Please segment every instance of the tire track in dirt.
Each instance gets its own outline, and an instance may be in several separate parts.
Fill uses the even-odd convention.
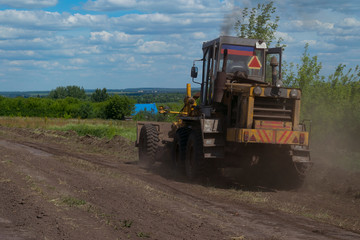
[[[67,152],[60,148],[56,148],[41,144],[29,142],[23,142],[14,144],[22,144],[26,146],[48,154],[77,158],[87,161],[105,168],[110,168],[119,171],[123,174],[139,179],[164,192],[169,195],[173,195],[190,206],[194,205],[200,206],[197,210],[204,214],[209,211],[211,214],[221,218],[221,221],[210,221],[212,216],[207,216],[208,224],[218,225],[223,224],[222,228],[227,229],[227,232],[231,232],[235,233],[239,226],[243,226],[244,235],[254,237],[274,235],[275,231],[277,236],[312,239],[357,239],[359,235],[313,221],[275,212],[265,212],[250,206],[240,206],[230,202],[222,201],[208,200],[189,190],[189,184],[177,183],[140,170],[135,166],[130,166],[120,163],[109,162],[106,158],[99,160],[90,155],[71,153]],[[174,210],[174,206],[169,208]]]

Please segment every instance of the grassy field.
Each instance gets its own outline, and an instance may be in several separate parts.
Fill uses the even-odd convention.
[[[99,119],[71,119],[53,118],[21,117],[0,117],[0,126],[13,127],[25,128],[40,129],[68,131],[73,131],[77,132],[80,136],[88,135],[95,136],[101,138],[107,137],[106,138],[110,139],[117,135],[120,135],[132,141],[136,141],[136,121],[103,120]]]

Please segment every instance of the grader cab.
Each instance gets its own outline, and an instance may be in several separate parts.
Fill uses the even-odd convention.
[[[144,122],[138,122],[138,135],[136,144],[139,148],[139,161],[148,166],[159,160],[163,153],[169,152],[171,157],[162,158],[173,162],[173,166],[186,174],[189,179],[205,176],[213,173],[215,169],[224,168],[242,168],[242,174],[257,179],[264,179],[267,183],[291,186],[299,186],[304,179],[305,171],[311,164],[309,148],[309,133],[305,128],[305,124],[300,123],[301,89],[283,87],[281,80],[281,70],[282,48],[267,49],[265,41],[226,36],[222,36],[216,39],[203,43],[203,56],[201,60],[196,60],[202,62],[202,77],[201,82],[195,82],[199,71],[194,62],[191,72],[192,81],[200,85],[200,93],[192,96],[190,84],[187,85],[187,94],[184,100],[184,107],[181,111],[177,112],[179,121],[174,123]],[[161,112],[170,112],[162,108]]]

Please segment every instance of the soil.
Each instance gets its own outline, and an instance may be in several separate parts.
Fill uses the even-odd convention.
[[[165,164],[158,163],[150,170],[140,168],[137,164],[137,150],[132,143],[120,137],[110,140],[98,139],[90,136],[78,137],[76,133],[0,127],[0,239],[12,240],[45,239],[202,239],[360,239],[360,174],[356,172],[341,170],[331,166],[319,165],[311,170],[305,184],[301,189],[290,191],[282,191],[257,187],[248,188],[223,177],[208,179],[204,182],[192,183],[173,171]]]

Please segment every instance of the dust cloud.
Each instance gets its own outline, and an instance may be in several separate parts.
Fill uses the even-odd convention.
[[[310,147],[311,157],[314,164],[308,172],[304,185],[304,188],[318,192],[325,192],[337,195],[343,195],[355,199],[360,199],[360,150],[355,148],[354,141],[348,134],[335,131],[336,132],[326,134],[320,137],[314,136]],[[344,139],[350,139],[347,143]]]

